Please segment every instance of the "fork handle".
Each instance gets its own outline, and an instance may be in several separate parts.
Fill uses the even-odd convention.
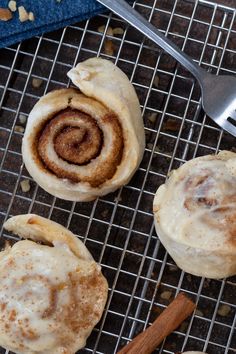
[[[149,22],[133,8],[124,0],[97,0],[102,4],[125,20],[130,24],[141,32],[167,52],[179,62],[195,76],[197,80],[201,82],[207,74],[207,72],[199,66],[186,54],[182,51],[170,40],[158,30]]]

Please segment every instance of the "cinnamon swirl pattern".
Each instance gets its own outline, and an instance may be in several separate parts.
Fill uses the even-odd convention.
[[[128,183],[139,165],[143,155],[145,142],[143,125],[138,98],[133,87],[124,73],[110,61],[94,58],[79,64],[67,74],[80,90],[70,88],[54,91],[41,98],[30,113],[23,141],[22,149],[23,157],[26,167],[31,175],[42,188],[53,195],[64,199],[78,201],[89,201],[113,191]]]
[[[58,224],[33,214],[14,216],[3,225],[6,229],[15,233],[22,237],[33,239],[20,241],[0,253],[0,346],[19,354],[62,354],[72,354],[83,347],[93,328],[100,319],[106,302],[108,287],[99,265],[94,260],[82,242],[66,229]],[[39,241],[45,244],[40,244],[33,241]]]
[[[154,201],[154,213],[156,229],[159,237],[164,246],[180,268],[194,275],[203,276],[210,278],[220,278],[230,276],[236,274],[236,154],[228,151],[222,151],[216,156],[211,155],[197,158],[186,163],[177,170],[173,171],[167,182],[158,189]]]

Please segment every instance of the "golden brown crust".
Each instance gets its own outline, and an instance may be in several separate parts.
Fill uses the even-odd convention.
[[[22,153],[25,165],[30,174],[41,187],[56,197],[74,201],[90,201],[114,191],[120,187],[128,183],[137,169],[142,158],[145,146],[145,135],[139,102],[134,89],[125,74],[111,62],[97,58],[92,58],[80,64],[68,73],[69,77],[79,90],[71,88],[53,91],[42,97],[34,107],[29,116],[22,144]],[[78,125],[70,118],[70,114],[65,114],[68,110],[74,114]],[[47,130],[53,126],[54,131],[50,137]],[[87,122],[90,126],[92,133],[88,133]],[[75,144],[70,144],[70,140],[74,140]],[[64,126],[61,121],[65,122]]]
[[[67,229],[57,223],[39,216],[35,214],[25,214],[16,216],[9,219],[4,223],[4,228],[18,235],[23,238],[26,238],[52,246],[57,242],[65,244],[68,246],[72,253],[74,253],[78,258],[86,260],[91,260],[93,259],[91,255],[83,243],[71,232]]]

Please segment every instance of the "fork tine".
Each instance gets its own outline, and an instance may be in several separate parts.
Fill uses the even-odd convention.
[[[236,137],[236,126],[229,122],[230,121],[225,120],[221,126],[222,128],[231,134]],[[236,118],[232,118],[235,119],[236,121]]]
[[[236,111],[235,109],[232,113],[231,111],[230,117],[235,120],[236,120]]]

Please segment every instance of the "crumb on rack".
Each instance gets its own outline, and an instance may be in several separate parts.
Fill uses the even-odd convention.
[[[32,81],[32,86],[35,88],[39,88],[42,84],[43,80],[39,78],[33,78]]]
[[[204,315],[202,311],[198,309],[196,309],[195,314],[196,315],[200,317],[204,317]]]
[[[23,7],[25,6],[19,6],[18,9],[19,14],[19,18],[20,22],[24,22],[28,20],[29,20],[29,15],[25,8]]]
[[[151,143],[147,143],[147,148],[151,150],[152,150],[154,145]]]
[[[10,0],[8,4],[8,9],[9,7],[10,11],[15,12],[17,10],[16,1],[14,0]]]
[[[107,30],[105,25],[102,25],[98,27],[97,31],[100,33],[104,33],[106,31],[106,34],[110,36],[119,35],[123,35],[124,33],[124,29],[120,27],[113,28],[109,26]]]
[[[25,129],[25,128],[19,125],[15,125],[14,130],[15,132],[24,133]]]
[[[160,296],[162,298],[160,299],[166,300],[170,300],[171,296],[172,296],[172,292],[170,291],[163,291]]]
[[[168,118],[163,124],[163,131],[171,131],[175,132],[179,130],[181,126],[181,122],[177,120],[172,118]]]
[[[25,193],[29,192],[31,187],[30,186],[30,181],[28,180],[24,180],[20,182],[20,185],[23,192]]]
[[[27,119],[25,115],[21,114],[19,114],[19,120],[21,124],[25,124]]]
[[[114,28],[113,31],[113,35],[123,35],[124,33],[124,29],[120,27],[116,27],[118,28]]]
[[[0,8],[0,21],[6,21],[11,20],[13,16],[11,11],[7,8]]]
[[[101,25],[103,26],[98,27],[98,32],[100,33],[104,33],[106,29],[106,34],[112,36],[113,36],[113,29],[110,27],[107,28],[107,30],[105,25]]]
[[[224,317],[228,316],[231,311],[231,307],[228,305],[224,304],[220,306],[217,312],[217,314],[223,317]]]
[[[157,119],[157,114],[158,113],[154,112],[152,113],[148,116],[148,120],[152,123],[155,123]]]
[[[159,85],[159,80],[160,82],[159,76],[156,75],[153,81],[153,85],[157,88]]]
[[[105,53],[106,54],[110,56],[113,56],[114,54],[114,45],[112,41],[110,40],[106,40],[104,45]]]

